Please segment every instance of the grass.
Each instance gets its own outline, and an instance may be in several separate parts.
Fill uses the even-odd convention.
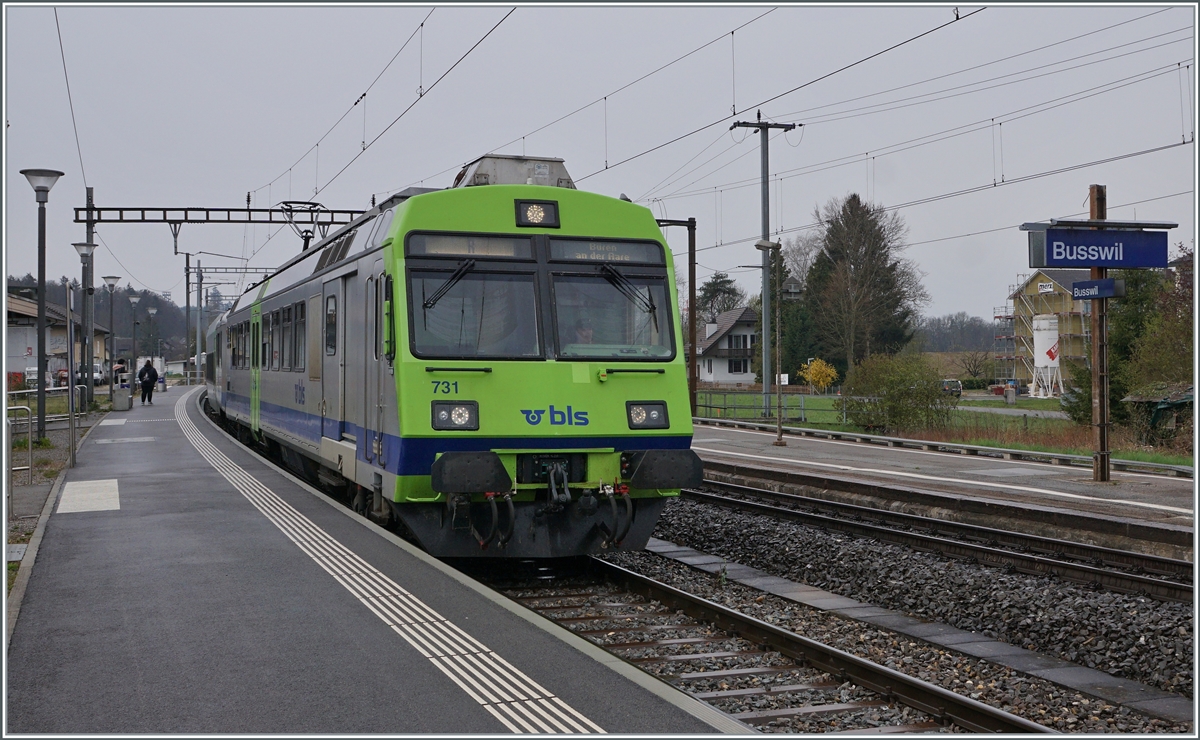
[[[8,563],[7,570],[7,585],[6,594],[11,591],[16,579],[18,573],[20,562],[14,562],[12,563]]]
[[[1002,408],[1012,408],[1028,410],[1043,410],[1062,411],[1059,399],[1053,398],[1040,398],[1018,397],[1015,406],[1009,406],[1001,396],[994,399],[966,399],[958,401],[960,407],[968,406]]]

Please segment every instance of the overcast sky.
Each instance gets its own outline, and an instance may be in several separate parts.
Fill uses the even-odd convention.
[[[758,273],[737,266],[757,263],[761,214],[759,136],[728,128],[735,120],[806,124],[770,141],[771,233],[791,240],[812,223],[815,207],[853,192],[898,212],[908,225],[908,254],[924,274],[931,316],[960,311],[989,318],[1028,267],[1022,222],[1086,215],[1089,183],[1107,185],[1110,219],[1176,221],[1169,243],[1193,243],[1195,223],[1195,6],[1122,7],[857,7],[746,5],[682,7],[538,7],[514,6],[220,7],[58,7],[9,4],[4,6],[5,274],[36,273],[36,202],[20,168],[50,168],[66,172],[50,194],[48,209],[48,278],[80,274],[72,243],[86,238],[71,209],[85,205],[85,182],[103,207],[244,207],[248,190],[256,208],[288,200],[316,200],[330,208],[357,209],[406,186],[448,187],[462,164],[488,152],[561,157],[581,190],[631,197],[666,218],[698,218],[700,280],[717,270],[730,271],[750,294],[758,292]],[[100,225],[96,272],[183,300],[183,256],[173,256],[169,227],[157,225]],[[180,233],[180,250],[250,257],[249,266],[271,268],[300,249],[291,229],[187,224]],[[667,229],[671,249],[686,259],[686,231]],[[236,259],[200,254],[204,265],[241,265]]]

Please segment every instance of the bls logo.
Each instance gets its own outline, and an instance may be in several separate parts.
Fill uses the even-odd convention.
[[[563,425],[584,426],[589,424],[587,411],[573,411],[572,406],[567,406],[565,411],[556,409],[552,404],[549,408],[549,424],[555,426]],[[546,410],[522,410],[526,420],[529,425],[539,425],[545,414]]]

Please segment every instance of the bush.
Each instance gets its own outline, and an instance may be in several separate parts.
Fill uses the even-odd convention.
[[[961,381],[963,390],[987,390],[989,386],[988,380],[983,378],[968,378]]]
[[[870,357],[855,367],[843,391],[850,397],[847,403],[847,418],[851,423],[873,430],[882,430],[887,433],[919,428],[942,428],[948,424],[951,412],[958,405],[955,397],[942,392],[942,382],[937,370],[920,355],[876,355]]]

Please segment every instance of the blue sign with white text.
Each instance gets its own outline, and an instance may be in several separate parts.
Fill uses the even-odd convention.
[[[1103,298],[1125,297],[1125,281],[1118,279],[1101,279],[1099,280],[1080,281],[1072,283],[1072,299],[1077,300],[1089,300]]]
[[[1051,229],[1041,232],[1030,232],[1030,245],[1031,267],[1060,267],[1163,268],[1167,266],[1168,254],[1168,242],[1166,231],[1099,230],[1087,229]]]

